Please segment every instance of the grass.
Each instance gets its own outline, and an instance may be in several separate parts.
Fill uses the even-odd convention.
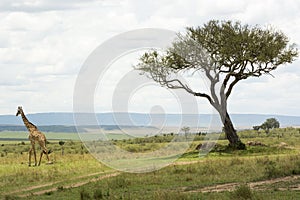
[[[253,192],[249,186],[245,184],[243,184],[239,186],[231,193],[231,197],[232,199],[243,200],[248,200],[255,199],[255,196]]]
[[[14,144],[5,144],[0,146],[1,157],[0,172],[1,181],[0,186],[6,186],[4,187],[0,187],[0,193],[6,193],[14,190],[17,188],[24,188],[31,186],[52,182],[60,182],[58,181],[68,182],[68,180],[78,176],[82,176],[87,174],[99,172],[108,170],[108,168],[95,160],[82,145],[80,142],[69,141],[65,143],[64,148],[65,155],[61,155],[61,147],[58,143],[52,143],[48,144],[48,148],[54,152],[49,155],[54,164],[52,165],[45,165],[45,158],[43,158],[41,166],[37,167],[28,167],[28,154],[27,152],[30,146],[29,143],[21,144],[22,143]],[[39,154],[37,153],[37,158]]]
[[[200,162],[184,165],[172,165],[159,170],[148,173],[141,173],[137,174],[123,173],[117,176],[95,181],[73,189],[68,186],[81,181],[88,181],[113,171],[96,160],[90,155],[81,142],[73,140],[65,140],[64,149],[64,155],[61,155],[62,149],[57,140],[50,140],[49,148],[53,150],[51,157],[54,161],[54,165],[45,165],[45,159],[40,167],[27,167],[29,142],[25,141],[0,142],[0,195],[3,199],[18,199],[15,195],[28,194],[44,189],[53,188],[57,189],[38,196],[21,197],[25,199],[65,199],[66,195],[70,199],[240,199],[295,199],[300,198],[300,191],[286,190],[280,192],[279,188],[289,188],[298,184],[300,180],[290,182],[271,184],[260,190],[254,190],[248,187],[245,183],[300,174],[300,134],[298,129],[287,128],[272,130],[269,135],[252,131],[244,131],[239,133],[242,137],[243,142],[252,141],[259,141],[266,146],[247,146],[247,150],[239,151],[231,151],[226,148],[227,140],[219,140],[217,145],[207,156],[199,158],[199,152],[194,149],[200,143],[204,143],[203,136],[197,136],[188,150],[176,162],[196,161]],[[131,139],[112,140],[112,142],[122,148],[132,152],[147,152],[165,145],[175,136],[166,134],[161,136]],[[236,183],[240,185],[233,190],[217,193],[200,193],[201,188],[226,183]],[[30,186],[40,186],[46,183],[53,183],[50,185],[22,192],[21,190]],[[18,189],[19,193],[7,194]],[[286,146],[280,146],[281,142],[285,142]]]
[[[264,180],[269,175],[264,166],[264,162],[275,161],[278,159],[278,166],[285,169],[290,169],[284,175],[292,174],[292,170],[298,166],[291,164],[285,164],[296,158],[269,158],[267,157],[260,160],[253,158],[245,158],[237,162],[236,158],[231,158],[217,162],[215,159],[208,159],[201,163],[179,166],[171,166],[154,172],[142,174],[135,174],[123,173],[118,176],[85,185],[79,188],[64,189],[53,193],[51,195],[33,196],[27,199],[57,199],[68,196],[71,199],[78,199],[81,195],[83,191],[91,197],[100,192],[105,198],[112,199],[153,199],[154,197],[160,199],[192,199],[195,197],[207,197],[211,194],[203,194],[196,191],[204,187],[219,184],[237,182],[244,183],[252,181]],[[246,197],[252,194],[246,187],[242,186],[231,193],[223,192],[222,196],[224,195],[231,199],[235,196],[242,196]],[[253,196],[256,196],[256,192],[253,191]]]

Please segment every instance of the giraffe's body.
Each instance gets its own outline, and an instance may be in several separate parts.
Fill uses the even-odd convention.
[[[42,153],[41,151],[39,162],[38,165],[40,165],[43,154],[46,154],[46,157],[48,161],[48,164],[53,163],[49,160],[48,151],[46,147],[46,138],[44,134],[38,130],[38,128],[27,119],[22,109],[19,105],[18,110],[16,115],[17,117],[20,113],[25,126],[26,126],[29,132],[29,139],[31,143],[31,147],[29,151],[29,167],[31,164],[31,157],[32,153],[34,154],[35,166],[37,165],[36,154],[35,146],[36,142],[37,142],[42,149]]]

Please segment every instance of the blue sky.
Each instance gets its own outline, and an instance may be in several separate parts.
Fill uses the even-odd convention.
[[[183,31],[186,26],[196,26],[201,25],[211,19],[239,20],[243,23],[258,24],[263,27],[271,26],[284,32],[293,43],[300,44],[300,0],[287,0],[283,1],[269,0],[264,1],[258,0],[249,1],[245,0],[180,0],[176,1],[168,0],[154,1],[142,0],[87,0],[83,1],[75,0],[60,1],[56,0],[1,0],[0,5],[0,63],[1,69],[0,78],[0,114],[14,114],[18,105],[23,105],[27,113],[46,112],[73,112],[73,92],[76,78],[82,65],[90,53],[101,43],[118,34],[135,29],[144,28],[163,28],[175,31]],[[268,76],[250,79],[242,82],[236,87],[229,101],[229,112],[234,113],[255,113],[293,115],[300,115],[299,101],[300,97],[300,62],[298,60],[292,64],[280,67],[273,74],[275,78]],[[157,113],[162,108],[166,112],[176,112],[180,110],[170,91],[146,87],[131,96],[130,100],[128,111],[137,112],[146,112],[158,108]],[[100,94],[95,94],[95,98],[102,96],[101,100],[96,100],[95,108],[97,112],[108,112],[113,110],[111,106],[111,93],[114,89],[113,85],[106,81],[107,89]],[[134,56],[128,55],[120,61],[116,61],[113,66],[117,72],[109,81],[117,83],[122,75],[118,67],[130,67],[135,61]],[[198,100],[201,113],[211,113],[211,108],[205,100]]]

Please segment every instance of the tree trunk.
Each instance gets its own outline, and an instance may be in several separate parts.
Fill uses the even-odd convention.
[[[224,129],[225,135],[227,139],[229,142],[229,147],[233,149],[236,149],[241,150],[246,149],[246,147],[244,143],[242,143],[234,127],[230,117],[227,111],[223,112],[221,110],[221,112],[219,111],[220,116],[222,120],[223,126],[224,124]]]

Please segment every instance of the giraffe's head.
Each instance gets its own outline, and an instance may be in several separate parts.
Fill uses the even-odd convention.
[[[17,112],[16,115],[17,116],[23,112],[21,111],[23,111],[21,106],[18,106]]]

